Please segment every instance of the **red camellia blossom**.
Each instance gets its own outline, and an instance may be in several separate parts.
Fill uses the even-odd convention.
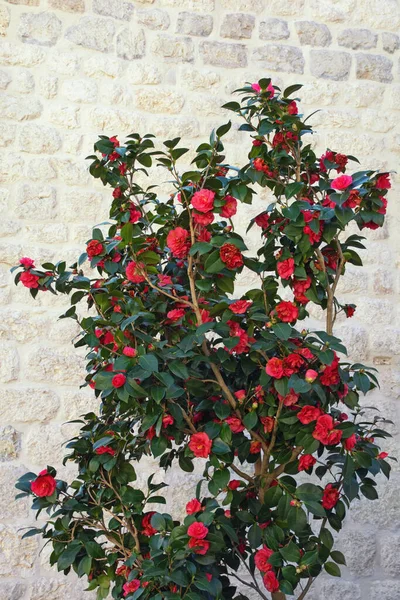
[[[322,444],[327,445],[335,445],[340,442],[343,434],[342,430],[334,429],[334,422],[333,418],[329,415],[325,414],[318,417],[316,425],[314,430],[312,434],[315,439],[319,440]]]
[[[328,484],[325,488],[323,493],[322,500],[322,506],[326,509],[330,510],[336,505],[340,497],[340,493],[338,489],[333,486],[333,484]]]
[[[326,365],[320,378],[320,382],[325,386],[329,386],[336,385],[340,382],[340,377],[338,372],[339,360],[337,356],[335,355],[334,359],[330,365]]]
[[[283,279],[288,279],[293,275],[295,268],[295,266],[294,259],[290,257],[290,258],[284,260],[277,263],[277,271],[279,276]]]
[[[234,479],[229,482],[228,487],[231,490],[236,490],[241,486],[242,482],[239,480]]]
[[[194,223],[200,226],[205,227],[209,225],[213,222],[215,217],[214,216],[213,212],[209,211],[211,212],[205,213],[193,213],[193,219]]]
[[[26,287],[32,289],[37,289],[39,286],[39,276],[33,274],[29,271],[25,271],[21,273],[20,278],[20,282]]]
[[[258,550],[254,556],[254,561],[257,568],[262,572],[267,572],[272,569],[272,565],[268,561],[271,556],[274,552],[272,550],[265,546],[262,549]]]
[[[137,352],[135,348],[129,346],[125,346],[122,352],[125,356],[130,357],[135,357],[137,354]]]
[[[177,227],[173,229],[168,233],[166,241],[168,247],[171,251],[172,255],[178,258],[186,258],[187,255],[190,248],[190,233],[186,230],[181,227]]]
[[[112,379],[112,385],[114,388],[118,388],[123,387],[126,381],[126,377],[124,374],[120,373],[117,373]]]
[[[250,444],[250,454],[258,454],[261,450],[261,443],[258,441],[252,441]]]
[[[310,405],[306,405],[297,413],[297,417],[302,424],[306,425],[312,422],[312,421],[316,421],[321,414],[321,409]]]
[[[375,184],[375,187],[379,189],[390,189],[391,187],[391,183],[389,177],[389,173],[384,173],[379,175]]]
[[[123,585],[124,597],[129,596],[127,595],[132,594],[138,590],[140,586],[140,580],[136,579],[130,580],[132,581],[127,582]]]
[[[272,417],[268,416],[264,417],[260,417],[260,420],[263,425],[264,431],[264,433],[271,433],[273,429],[275,421],[276,420]]]
[[[195,538],[190,538],[187,546],[193,550],[195,554],[204,555],[208,552],[210,546],[210,542],[207,541],[207,540]]]
[[[252,302],[250,301],[242,300],[238,300],[231,304],[230,303],[229,309],[235,314],[244,314],[252,304]]]
[[[215,192],[207,189],[203,189],[194,193],[192,200],[192,205],[198,212],[207,213],[213,209],[214,205]]]
[[[141,533],[146,537],[150,537],[156,534],[157,530],[151,525],[151,519],[152,517],[155,513],[155,511],[152,511],[145,514],[142,519],[141,526],[142,524],[142,529]]]
[[[54,477],[48,473],[47,469],[41,471],[36,479],[31,482],[30,487],[32,492],[38,497],[47,497],[52,496],[56,488],[56,481]]]
[[[272,377],[276,379],[280,379],[284,376],[284,372],[283,361],[280,359],[276,357],[270,359],[267,363],[266,368],[266,373]]]
[[[269,225],[269,217],[268,213],[261,213],[255,217],[255,223],[260,227],[264,229],[266,229]]]
[[[86,251],[89,258],[91,259],[99,255],[103,252],[103,246],[101,242],[97,240],[92,240],[88,242]]]
[[[378,454],[377,459],[383,460],[387,458],[389,456],[387,452],[382,452]]]
[[[171,322],[175,322],[181,319],[185,314],[185,310],[182,308],[178,309],[173,309],[167,312],[167,317]]]
[[[273,593],[278,591],[279,589],[279,582],[274,572],[270,571],[265,574],[263,578],[263,582],[268,592]]]
[[[344,440],[343,444],[345,449],[350,452],[353,450],[357,442],[357,439],[355,434],[353,433],[351,436]]]
[[[298,471],[308,470],[309,469],[316,463],[316,459],[311,455],[302,455],[299,460]]]
[[[237,210],[237,201],[233,196],[229,195],[228,195],[224,198],[226,204],[222,207],[220,215],[225,218],[230,218],[236,214]]]
[[[300,368],[304,365],[304,359],[297,353],[292,353],[283,359],[284,376],[290,376],[293,374],[298,372]]]
[[[26,257],[22,257],[21,259],[20,257],[19,263],[26,269],[34,268],[34,260],[30,258]]]
[[[298,113],[298,109],[296,101],[293,100],[293,101],[288,104],[287,109],[288,114],[293,115],[297,115]]]
[[[297,306],[292,302],[287,301],[283,301],[276,305],[276,312],[279,319],[284,322],[290,323],[295,321],[298,317],[299,311]]]
[[[209,530],[208,529],[202,522],[194,522],[188,527],[187,534],[189,536],[196,539],[202,539],[206,538],[207,535]]]
[[[126,270],[126,275],[127,279],[133,283],[141,283],[145,281],[145,278],[138,270],[142,265],[134,261],[132,261],[127,265]]]
[[[240,267],[244,265],[243,257],[240,251],[237,247],[229,243],[225,243],[220,249],[220,258],[226,265],[230,269],[235,269]]]
[[[343,309],[345,313],[347,318],[351,318],[354,315],[356,308],[355,306],[349,304],[344,306]]]
[[[186,505],[186,512],[189,516],[190,515],[194,514],[202,510],[202,507],[200,502],[196,498],[189,501]]]
[[[162,287],[167,286],[172,284],[172,280],[171,276],[166,275],[162,274],[158,274],[158,278],[159,286]]]
[[[139,210],[135,208],[131,208],[129,212],[130,212],[130,216],[129,221],[130,223],[134,224],[138,222],[142,216],[142,214]]]
[[[98,455],[109,454],[113,457],[116,453],[116,451],[110,447],[108,446],[99,446],[95,451],[96,454]]]
[[[234,433],[238,433],[243,432],[245,428],[241,421],[238,417],[230,417],[226,419],[225,420],[225,421],[229,426],[232,432]]]
[[[131,569],[126,565],[121,565],[116,569],[115,574],[118,576],[122,576],[126,578],[128,577],[131,571]]]
[[[353,181],[352,177],[348,175],[341,175],[333,180],[331,183],[331,188],[340,191],[344,190],[350,186]]]
[[[211,449],[212,445],[212,441],[209,437],[205,432],[198,432],[200,433],[193,434],[190,439],[189,443],[189,447],[196,457],[205,458],[209,456]]]

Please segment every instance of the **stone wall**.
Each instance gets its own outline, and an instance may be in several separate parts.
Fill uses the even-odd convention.
[[[59,465],[63,454],[61,442],[70,436],[74,427],[63,423],[96,406],[89,394],[79,392],[83,360],[71,345],[75,327],[65,321],[56,322],[66,300],[43,295],[31,301],[25,289],[13,287],[9,269],[23,254],[44,260],[64,257],[74,261],[90,234],[90,225],[105,220],[111,193],[90,180],[85,160],[98,133],[123,136],[134,131],[152,131],[165,139],[180,135],[192,150],[216,123],[227,121],[220,107],[240,83],[270,76],[276,84],[302,83],[303,112],[323,109],[311,118],[319,133],[312,140],[319,153],[327,148],[357,155],[366,168],[396,169],[400,149],[399,120],[399,39],[400,10],[396,0],[119,0],[2,0],[0,7],[0,146],[0,231],[0,422],[0,600],[76,600],[88,598],[74,578],[67,583],[46,566],[46,552],[39,556],[35,537],[20,543],[18,529],[33,521],[25,501],[14,502],[13,480],[26,469],[39,470],[49,463]],[[381,370],[382,389],[371,398],[388,417],[398,423],[400,329],[397,324],[398,264],[395,257],[400,243],[398,199],[392,189],[386,227],[369,234],[364,269],[349,267],[339,294],[359,306],[353,319],[339,322],[336,331],[349,345],[352,359],[368,361]],[[400,477],[395,465],[392,481],[381,486],[382,498],[375,502],[357,502],[340,543],[349,560],[342,580],[322,579],[310,597],[314,600],[400,600]],[[245,137],[234,128],[227,144],[231,162],[244,160]],[[394,437],[383,448],[394,455],[398,425],[393,426]],[[184,477],[187,490],[194,483]],[[266,199],[261,195],[258,208]]]

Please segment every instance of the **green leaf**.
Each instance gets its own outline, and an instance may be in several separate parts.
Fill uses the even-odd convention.
[[[164,518],[161,514],[156,512],[156,513],[152,515],[151,520],[151,525],[158,531],[165,530],[166,526],[166,522]]]
[[[257,412],[253,411],[247,414],[246,414],[244,418],[243,419],[243,423],[248,430],[252,430],[257,425],[258,421],[258,417]]]
[[[213,440],[212,451],[216,454],[225,454],[230,452],[231,450],[229,445],[224,442],[221,438],[217,438]]]
[[[289,86],[284,90],[283,94],[283,98],[287,98],[295,92],[303,87],[301,84],[295,84],[290,86]]]
[[[338,551],[332,551],[330,555],[331,557],[336,563],[346,565],[346,560],[342,552]]]
[[[301,557],[301,554],[299,549],[294,542],[290,541],[288,545],[281,548],[279,550],[280,553],[286,561],[298,563]]]
[[[155,355],[153,354],[145,354],[139,358],[138,363],[143,369],[152,373],[154,372],[158,372],[158,361]]]
[[[81,542],[73,541],[67,548],[67,549],[62,552],[58,559],[57,564],[58,571],[62,571],[66,569],[72,565],[76,558],[76,557],[82,548]]]
[[[82,577],[84,575],[89,576],[92,565],[92,558],[88,556],[84,556],[86,557],[83,557],[78,566],[77,572],[78,576],[78,577]]]
[[[340,569],[335,563],[331,562],[326,562],[324,566],[325,569],[327,573],[333,576],[337,577],[341,577],[341,573]]]
[[[333,537],[331,533],[327,528],[323,528],[320,534],[320,538],[322,542],[329,550],[333,547],[334,541]]]
[[[226,134],[231,128],[231,121],[229,121],[229,122],[225,124],[220,126],[216,131],[216,134],[218,138],[219,138]]]
[[[278,338],[285,341],[289,339],[291,337],[292,333],[292,328],[289,324],[283,323],[278,323],[272,327],[272,330]]]
[[[185,380],[189,378],[189,372],[186,366],[186,365],[179,361],[173,361],[170,363],[168,363],[168,367],[171,372],[178,377]]]
[[[295,533],[300,533],[306,528],[307,524],[307,518],[303,508],[291,506],[288,513],[288,523]]]
[[[322,489],[313,484],[309,483],[304,483],[299,486],[296,490],[296,495],[300,500],[305,501],[311,501],[309,502],[321,500],[323,492]]]
[[[284,191],[286,199],[289,199],[296,195],[300,193],[304,186],[305,185],[301,182],[294,182],[285,186],[285,191]]]
[[[193,255],[197,253],[200,255],[204,254],[212,250],[213,248],[212,244],[205,242],[196,242],[191,248],[189,254]]]

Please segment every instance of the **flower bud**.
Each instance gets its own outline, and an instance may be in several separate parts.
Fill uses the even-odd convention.
[[[313,383],[316,379],[318,377],[318,373],[314,370],[312,369],[308,369],[306,372],[305,377],[305,381],[309,383]]]

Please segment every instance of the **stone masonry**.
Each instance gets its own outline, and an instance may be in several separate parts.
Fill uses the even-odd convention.
[[[192,152],[215,124],[225,122],[230,115],[220,107],[243,82],[270,76],[277,86],[302,82],[302,112],[308,114],[321,108],[311,119],[317,131],[310,141],[319,155],[328,147],[358,156],[363,167],[396,170],[400,151],[400,51],[400,2],[396,0],[124,0],[0,0],[0,211],[0,477],[0,600],[81,600],[92,598],[74,576],[67,581],[47,566],[47,551],[39,555],[38,539],[20,540],[20,528],[33,522],[26,501],[14,502],[14,480],[27,469],[38,471],[49,463],[61,468],[58,473],[71,476],[71,468],[60,466],[64,450],[60,444],[73,435],[74,428],[65,422],[97,408],[92,396],[79,390],[84,361],[70,343],[76,332],[72,324],[56,319],[66,306],[66,299],[41,295],[33,302],[25,289],[14,288],[9,270],[23,254],[42,261],[66,258],[73,263],[90,235],[90,225],[106,220],[111,193],[89,177],[85,160],[98,134],[117,135],[121,138],[135,131],[156,133],[163,140],[181,135]],[[396,193],[400,176],[394,175],[395,188],[390,192],[387,225],[376,232],[368,232],[367,250],[363,252],[364,270],[349,266],[340,288],[340,297],[359,306],[352,320],[339,320],[335,331],[348,344],[351,360],[368,362],[380,370],[381,389],[365,400],[367,405],[376,404],[395,424],[389,426],[394,437],[384,444],[384,450],[399,455],[400,357],[400,327],[398,321],[399,267],[399,202]],[[395,462],[391,482],[382,481],[380,500],[356,502],[338,545],[349,557],[342,579],[320,578],[309,600],[400,600],[400,474]],[[237,131],[237,122],[227,137],[227,151],[231,163],[245,161],[246,134]],[[168,473],[166,478],[192,495],[195,482],[187,474]],[[241,207],[238,223],[250,219],[268,200],[262,192],[254,207]],[[152,169],[156,182],[168,177]],[[168,186],[161,183],[160,194],[169,194]],[[241,291],[249,283],[246,274]]]

